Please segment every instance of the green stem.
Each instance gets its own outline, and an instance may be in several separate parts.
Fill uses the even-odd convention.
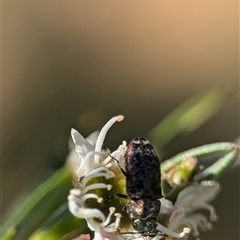
[[[194,157],[201,157],[209,155],[221,153],[225,153],[230,151],[236,148],[236,145],[232,144],[234,143],[224,142],[220,142],[222,143],[217,143],[209,144],[198,147],[188,150],[176,155],[170,159],[168,160],[167,160],[161,164],[161,168],[162,172],[167,172],[172,168],[180,163],[184,160]]]

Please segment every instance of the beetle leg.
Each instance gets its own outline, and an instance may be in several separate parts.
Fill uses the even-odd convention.
[[[119,161],[119,160],[112,156],[111,155],[110,153],[109,155],[110,157],[117,162],[118,166],[121,170],[124,176],[126,177],[126,173],[122,167],[120,166]]]

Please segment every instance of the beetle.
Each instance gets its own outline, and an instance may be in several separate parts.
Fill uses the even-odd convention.
[[[123,173],[126,178],[126,190],[127,194],[126,198],[130,199],[125,208],[124,209],[127,213],[132,222],[132,226],[137,232],[143,236],[148,236],[153,237],[161,233],[156,229],[157,225],[156,220],[160,210],[161,204],[159,200],[162,196],[161,183],[160,185],[161,180],[160,161],[155,150],[152,145],[147,139],[140,137],[134,137],[130,142],[127,147],[125,155],[125,172],[122,168]],[[120,194],[122,197],[124,196]]]

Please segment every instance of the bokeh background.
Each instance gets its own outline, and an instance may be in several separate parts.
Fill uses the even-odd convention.
[[[1,212],[6,218],[16,202],[22,199],[57,168],[63,165],[68,151],[68,143],[71,126],[77,129],[85,136],[99,128],[111,117],[120,113],[125,115],[125,121],[114,126],[107,137],[105,145],[113,149],[124,139],[128,141],[135,136],[145,136],[156,124],[181,103],[200,91],[206,90],[218,86],[231,90],[229,98],[219,113],[193,134],[180,137],[166,147],[163,157],[169,157],[179,152],[202,144],[220,141],[234,141],[239,135],[239,4],[237,0],[228,1],[222,0],[198,1],[194,0],[128,1],[83,1],[79,0],[67,1],[26,1],[2,0],[2,74],[3,78],[2,85],[2,193]],[[216,203],[220,219],[215,225],[215,230],[202,235],[202,239],[239,239],[239,169],[235,168],[224,176],[222,181],[224,189]]]

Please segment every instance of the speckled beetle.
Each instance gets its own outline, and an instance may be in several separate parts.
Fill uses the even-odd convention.
[[[134,137],[130,142],[127,147],[125,155],[125,171],[122,170],[126,178],[126,184],[127,198],[131,199],[129,203],[126,205],[125,209],[129,216],[132,221],[132,226],[137,232],[143,236],[148,236],[153,237],[160,234],[156,228],[156,218],[159,213],[161,204],[159,200],[162,196],[161,185],[160,183],[161,179],[160,165],[160,161],[151,143],[147,139],[139,137]]]

